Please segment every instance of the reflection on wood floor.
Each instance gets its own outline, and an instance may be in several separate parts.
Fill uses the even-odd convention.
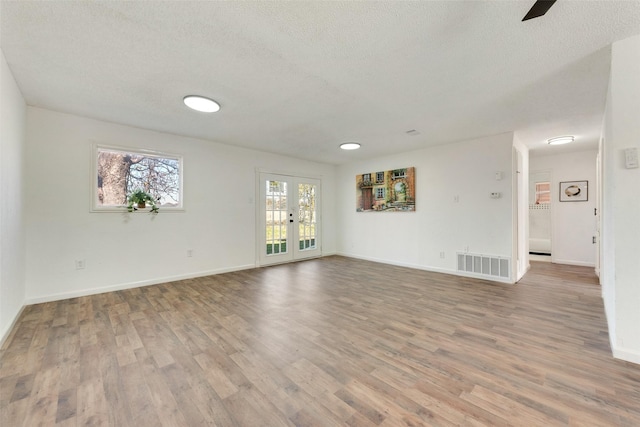
[[[530,273],[517,285],[506,285],[334,256],[306,261],[29,306],[25,309],[0,354],[0,426],[74,426],[97,425],[124,426],[404,426],[460,425],[481,426],[551,426],[555,425],[640,426],[640,366],[612,359],[599,287],[592,269],[535,262]]]

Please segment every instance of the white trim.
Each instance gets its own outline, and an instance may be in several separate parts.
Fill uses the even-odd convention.
[[[28,304],[25,302],[20,309],[16,315],[13,320],[5,331],[4,330],[0,339],[0,349],[4,349],[4,345],[10,341],[9,339],[14,331],[14,327]]]
[[[296,174],[289,172],[282,173],[260,168],[255,168],[255,231],[256,229],[255,260],[256,266],[260,267],[298,261],[310,258],[318,258],[323,256],[322,246],[323,242],[322,209],[322,176],[317,176],[305,174]],[[316,182],[318,192],[316,202],[316,247],[312,249],[300,251],[298,246],[292,245],[290,251],[288,248],[287,253],[266,255],[263,253],[264,233],[265,225],[264,221],[265,217],[263,196],[262,192],[263,188],[264,180],[267,176],[272,176],[280,178],[292,185],[291,191],[300,183],[311,183],[308,181],[318,181]],[[295,228],[291,234],[293,241],[298,237],[299,229]],[[288,212],[291,213],[294,208],[288,204]],[[295,202],[295,206],[298,207],[298,202]],[[296,220],[295,225],[299,224]]]
[[[528,207],[529,203],[529,169],[528,150],[514,137],[512,144],[512,154],[511,169],[512,175],[511,184],[512,196],[511,205],[512,213],[511,217],[512,225],[512,243],[510,265],[510,283],[516,283],[523,278],[526,273],[526,267],[529,263],[529,211]]]
[[[456,270],[433,267],[428,267],[421,265],[388,260],[371,257],[357,255],[341,252],[337,252],[336,255],[380,263],[426,271],[446,274],[455,276],[472,278],[480,280],[510,284],[514,284],[510,278],[495,278],[491,276],[485,277],[479,277],[476,275],[470,275]]]
[[[78,291],[66,292],[44,296],[31,298],[26,299],[24,304],[14,321],[8,329],[11,331],[15,323],[26,306],[36,304],[50,302],[79,297],[99,294],[122,290],[137,288],[196,278],[252,269],[261,267],[255,264],[247,264],[232,267],[198,272],[139,281],[97,288],[85,289]],[[328,253],[323,253],[321,256],[309,259],[316,259],[328,256],[334,256],[339,254],[333,252]],[[301,259],[300,261],[304,261],[308,259]],[[5,335],[9,335],[8,331]]]
[[[0,349],[3,349],[5,344],[14,332],[14,328],[18,320],[27,306],[35,304],[50,302],[85,296],[93,295],[121,290],[130,289],[167,283],[176,281],[221,274],[237,271],[259,268],[259,266],[252,264],[247,264],[233,267],[180,275],[172,276],[122,284],[109,286],[100,288],[85,289],[80,291],[67,292],[32,298],[27,299],[22,306],[11,323],[0,338]],[[337,255],[334,251],[327,253],[323,253],[320,257],[300,260],[303,261]]]
[[[633,350],[625,348],[614,346],[612,349],[613,356],[614,358],[622,360],[640,365],[640,352]]]
[[[186,274],[181,275],[169,276],[135,282],[126,283],[97,288],[85,289],[77,291],[66,292],[39,297],[29,298],[25,301],[25,305],[41,303],[61,300],[122,290],[166,283],[170,282],[214,275],[256,268],[256,264],[249,264],[232,267]]]
[[[559,264],[578,266],[589,267],[595,268],[595,263],[593,262],[588,262],[572,260],[552,259],[552,263]]]

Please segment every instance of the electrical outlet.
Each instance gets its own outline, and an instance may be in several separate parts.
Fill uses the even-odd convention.
[[[187,257],[193,257],[193,251],[192,249],[188,249],[186,252]]]
[[[85,269],[86,263],[84,259],[80,259],[82,260],[76,260],[75,262],[75,266],[76,270],[80,270]]]

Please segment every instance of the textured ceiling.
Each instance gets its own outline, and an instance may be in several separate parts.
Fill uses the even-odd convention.
[[[563,133],[578,136],[572,148],[595,147],[600,131],[608,81],[611,42],[640,33],[640,1],[558,1],[544,17],[521,23],[533,0],[524,1],[320,2],[156,2],[61,2],[1,1],[1,48],[28,105],[145,128],[335,164],[514,130],[529,147],[547,151],[543,140]],[[181,99],[191,93],[215,98],[222,106],[221,112],[208,115],[187,110]],[[364,147],[353,153],[337,149],[338,143],[358,140]],[[419,135],[405,134],[415,128]]]

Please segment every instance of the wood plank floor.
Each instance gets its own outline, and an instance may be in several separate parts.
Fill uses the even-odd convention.
[[[335,256],[307,261],[29,306],[24,311],[0,354],[0,426],[270,426],[555,426],[640,426],[640,366],[612,359],[600,292],[592,269],[535,262],[531,272],[516,286],[426,272]]]

